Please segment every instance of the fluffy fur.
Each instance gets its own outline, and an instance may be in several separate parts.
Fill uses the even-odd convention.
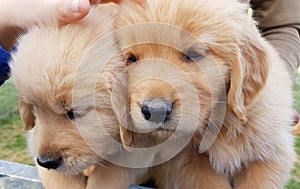
[[[155,140],[163,141],[174,135],[180,140],[187,136],[191,136],[192,140],[176,157],[164,164],[153,169],[160,188],[233,188],[237,189],[256,188],[260,189],[273,188],[283,188],[290,176],[290,171],[295,160],[295,153],[293,147],[293,138],[289,132],[289,128],[291,124],[292,102],[292,82],[289,77],[283,62],[275,51],[261,36],[253,20],[247,14],[247,6],[236,1],[218,0],[211,2],[204,0],[169,0],[153,1],[149,0],[139,6],[124,2],[117,24],[118,31],[117,37],[128,63],[128,82],[127,91],[129,95],[129,118],[125,116],[127,124],[121,127],[121,137],[125,146],[147,146]],[[143,102],[150,99],[162,99],[170,101],[173,105],[170,119],[161,123],[157,123],[146,120],[141,110]]]
[[[60,26],[54,21],[33,28],[19,40],[18,51],[13,57],[11,64],[13,80],[20,94],[20,113],[26,130],[32,130],[28,142],[34,157],[41,161],[45,161],[53,159],[62,159],[62,163],[55,169],[45,169],[37,164],[39,175],[46,189],[69,189],[98,188],[100,185],[87,184],[87,178],[83,173],[90,165],[97,165],[95,172],[107,173],[96,179],[108,188],[120,189],[132,182],[123,174],[124,181],[118,173],[127,170],[106,162],[101,158],[112,155],[118,151],[119,147],[111,143],[112,138],[119,140],[119,127],[111,106],[111,89],[117,74],[123,70],[125,63],[120,57],[119,51],[114,36],[113,29],[116,10],[107,5],[94,8],[86,18],[80,22],[64,26]],[[112,167],[112,173],[108,171]]]

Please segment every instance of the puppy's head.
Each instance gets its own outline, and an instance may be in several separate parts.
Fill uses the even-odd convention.
[[[220,122],[225,115],[212,115],[212,111],[218,107],[218,103],[229,107],[220,114],[231,112],[242,122],[247,122],[247,109],[265,85],[268,72],[268,55],[265,49],[265,42],[261,37],[254,22],[247,14],[247,6],[236,1],[218,0],[210,3],[204,0],[170,0],[154,1],[148,0],[138,6],[136,4],[124,3],[117,22],[118,34],[118,40],[126,57],[129,71],[128,79],[129,109],[133,124],[138,131],[150,130],[151,134],[167,136],[178,129],[183,133],[187,133],[193,130],[194,119],[199,117],[197,127],[202,132],[212,116]]]
[[[26,130],[34,129],[34,145],[34,154],[40,166],[70,174],[77,174],[100,160],[99,153],[112,153],[113,151],[107,142],[108,135],[114,135],[114,131],[118,131],[118,127],[113,115],[110,104],[111,85],[117,73],[123,69],[124,65],[119,56],[119,51],[113,35],[114,15],[114,10],[99,7],[91,10],[87,18],[80,22],[64,26],[57,25],[55,21],[32,28],[27,34],[20,39],[17,53],[13,55],[12,68],[12,77],[20,94],[20,113]],[[114,128],[104,130],[105,126]]]

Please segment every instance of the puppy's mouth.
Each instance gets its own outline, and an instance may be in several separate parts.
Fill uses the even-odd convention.
[[[175,129],[173,127],[171,128],[168,126],[162,126],[158,127],[155,131],[161,132],[159,131],[164,132],[175,132]]]
[[[75,160],[72,162],[70,162],[65,158],[61,156],[40,156],[38,157],[37,157],[36,161],[38,165],[49,170],[51,170],[51,169],[59,172],[63,174],[67,174],[72,175],[82,173],[84,169],[86,169],[95,162],[91,160],[92,161],[82,161],[78,158],[70,158]]]
[[[61,157],[45,157],[39,156],[41,157],[38,157],[36,161],[37,161],[37,162],[40,166],[45,168],[49,170],[52,169],[58,169],[63,163],[63,158]]]

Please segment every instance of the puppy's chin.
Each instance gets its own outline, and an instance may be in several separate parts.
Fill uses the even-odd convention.
[[[136,133],[138,132],[139,134],[150,135],[158,140],[158,141],[165,140],[172,136],[176,130],[176,126],[174,126],[168,123],[163,123],[159,124],[153,123],[148,123],[150,124],[142,125],[135,127]],[[146,128],[144,127],[149,127],[152,129]]]
[[[66,146],[66,148],[60,151],[50,152],[43,152],[39,153],[36,157],[36,161],[37,165],[44,168],[49,170],[53,170],[60,173],[61,174],[71,175],[75,175],[83,173],[84,170],[88,168],[92,165],[98,164],[102,162],[102,159],[95,154],[91,151],[83,151],[79,152],[77,148],[77,152],[73,151],[69,151]],[[80,144],[77,145],[81,147],[82,148],[84,148],[84,146]]]
[[[193,135],[195,131],[195,129],[189,127],[189,123],[186,124],[184,123],[188,121],[183,118],[182,120],[181,120],[179,115],[175,115],[169,120],[165,122],[159,123],[148,121],[144,119],[140,112],[131,112],[132,119],[133,123],[133,128],[130,129],[144,138],[144,139],[148,139],[152,140],[152,145],[156,145],[161,143],[171,138],[172,136],[172,140],[179,140],[183,138],[189,137]]]
[[[153,122],[145,120],[136,119],[133,117],[134,128],[132,130],[137,133],[150,133],[158,131],[162,131],[164,130],[166,132],[174,132],[176,129],[176,125],[169,121],[161,123]]]
[[[54,170],[62,174],[70,175],[74,175],[83,173],[83,171],[87,169],[94,164],[98,163],[97,162],[96,160],[89,159],[80,159],[82,160],[75,158],[77,157],[70,157],[66,159],[64,159],[64,163],[56,169]],[[68,159],[73,159],[73,161],[71,160],[69,161]]]

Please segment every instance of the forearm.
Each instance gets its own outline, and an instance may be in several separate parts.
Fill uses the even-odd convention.
[[[44,21],[52,18],[58,15],[61,10],[56,7],[60,6],[63,10],[64,1],[56,0],[31,0],[27,1],[17,0],[0,0],[0,44],[4,49],[9,50],[13,47],[18,36],[21,32],[25,30],[29,27],[39,22],[40,21]]]
[[[297,69],[299,65],[300,59],[300,42],[299,29],[291,27],[282,27],[280,28],[275,28],[268,30],[264,31],[263,34],[267,40],[271,43],[278,52],[279,54],[287,64],[287,67],[291,75],[292,79],[294,79],[297,75]]]
[[[297,68],[299,64],[300,60],[300,5],[299,0],[290,0],[286,1],[282,0],[252,0],[251,3],[255,11],[255,16],[259,23],[259,26],[262,32],[265,37],[275,48],[279,53],[282,58],[287,62],[287,66],[290,71],[292,77],[295,77],[297,73]]]

